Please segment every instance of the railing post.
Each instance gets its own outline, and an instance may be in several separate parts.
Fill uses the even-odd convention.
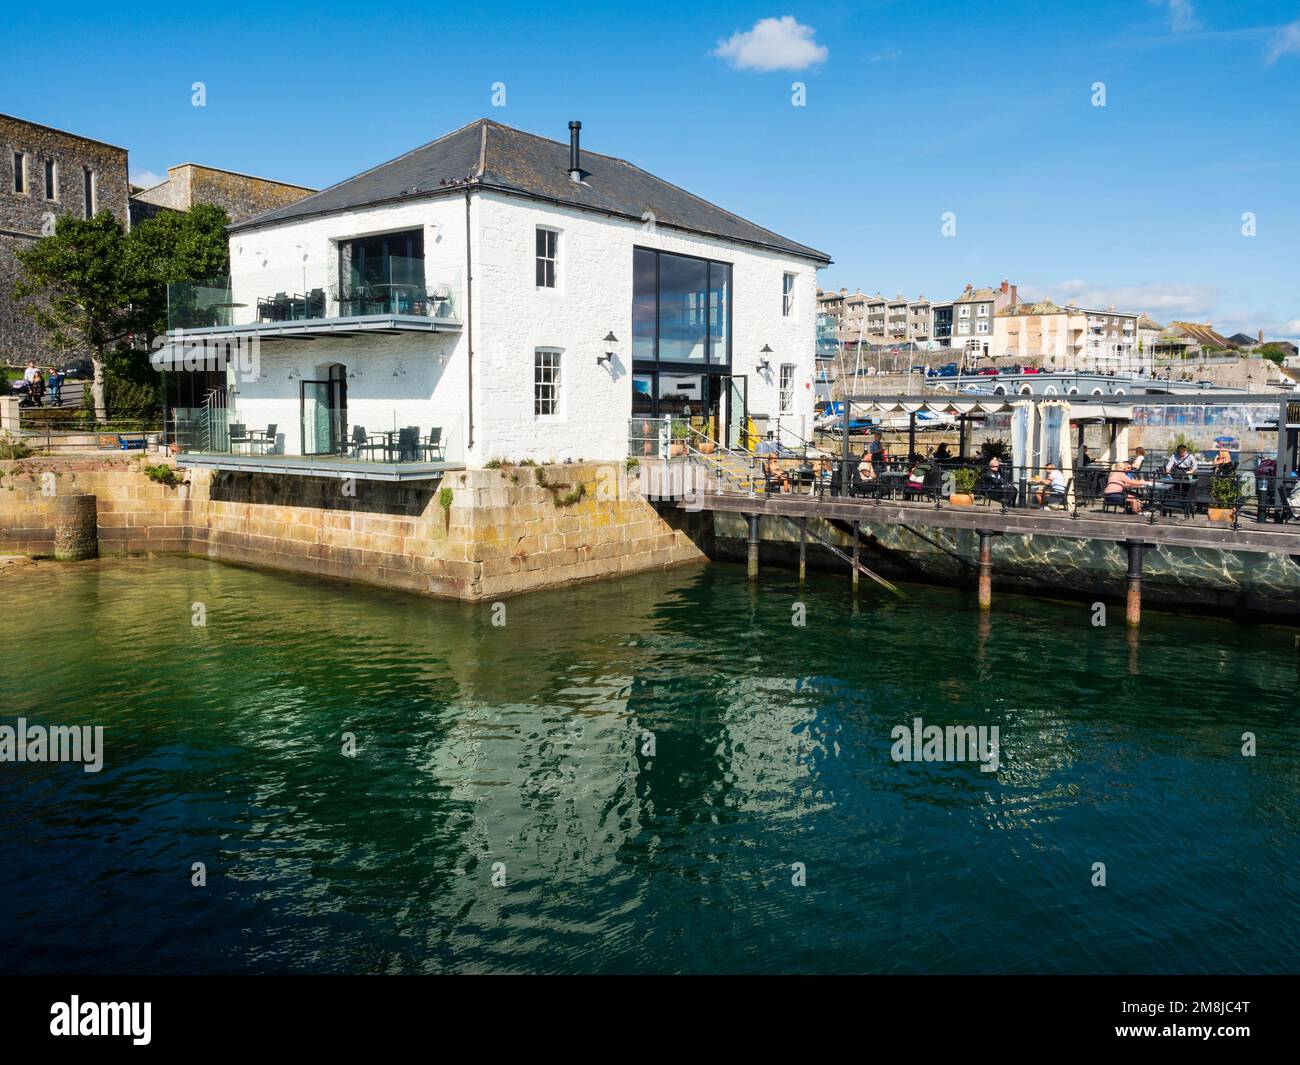
[[[1131,628],[1136,628],[1140,625],[1143,551],[1145,546],[1143,541],[1124,541],[1128,557],[1128,568],[1126,582],[1126,623]]]
[[[751,581],[757,580],[759,569],[759,516],[755,513],[746,515],[748,522],[747,570],[747,578]]]

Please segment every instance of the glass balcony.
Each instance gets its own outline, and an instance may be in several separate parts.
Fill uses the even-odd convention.
[[[167,287],[168,303],[168,329],[182,328],[189,329],[233,325],[233,312],[239,305],[232,300],[230,278],[219,278],[203,282],[169,283]]]
[[[426,277],[424,260],[386,257],[367,259],[365,274],[348,273],[327,287],[313,286],[307,276],[288,279],[272,271],[229,279],[176,283],[168,285],[168,330],[247,326],[264,323],[309,322],[334,318],[389,315],[419,317],[452,322],[460,321],[460,270],[441,270],[433,280]]]

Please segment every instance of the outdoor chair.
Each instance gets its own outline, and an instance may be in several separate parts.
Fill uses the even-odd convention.
[[[1195,508],[1195,501],[1197,497],[1197,481],[1191,478],[1176,479],[1170,489],[1161,496],[1159,503],[1161,516],[1167,516],[1175,512],[1179,513],[1185,518],[1190,517]]]
[[[374,450],[383,446],[381,442],[371,440],[364,427],[354,424],[348,446],[352,458],[360,458],[363,451],[373,453]]]
[[[246,434],[245,439],[250,446],[256,445],[261,447],[263,453],[269,453],[275,448],[278,425],[273,423],[268,425],[266,431],[252,430]]]
[[[307,299],[307,306],[306,317],[309,319],[319,319],[325,317],[325,294],[322,289],[318,288],[312,290]]]
[[[418,427],[405,427],[398,430],[398,437],[397,444],[392,450],[396,462],[414,461],[418,459],[420,446]]]
[[[245,424],[241,423],[231,423],[229,426],[229,443],[232,454],[241,445],[246,446],[250,444],[250,438],[247,433]]]
[[[445,457],[442,441],[442,427],[435,427],[431,430],[427,441],[419,446],[423,457],[429,458],[434,461],[443,461]]]

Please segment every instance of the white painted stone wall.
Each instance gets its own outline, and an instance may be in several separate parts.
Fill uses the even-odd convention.
[[[451,457],[476,467],[493,458],[548,460],[610,460],[625,456],[631,411],[632,261],[637,245],[732,263],[732,371],[749,375],[749,412],[768,414],[777,427],[779,366],[795,364],[793,410],[781,416],[782,427],[809,436],[814,402],[816,263],[754,248],[487,192],[475,192],[471,205],[473,292],[473,445],[467,447],[469,330],[448,334],[320,338],[310,341],[263,341],[256,380],[236,381],[235,417],[254,429],[276,422],[284,453],[301,453],[299,386],[301,378],[324,379],[332,362],[348,367],[349,423],[374,432],[408,425],[443,426]],[[464,318],[466,216],[463,195],[312,219],[231,235],[232,286],[240,323],[253,320],[257,298],[336,286],[338,241],[358,235],[425,227],[426,278],[431,284],[452,280]],[[540,346],[562,352],[561,413],[553,418],[534,415],[534,351]],[[535,230],[540,224],[560,231],[558,277],[553,291],[535,285]],[[794,312],[782,316],[782,276],[796,274]],[[596,365],[610,331],[619,339],[610,365]],[[771,372],[759,375],[756,366],[766,357]]]

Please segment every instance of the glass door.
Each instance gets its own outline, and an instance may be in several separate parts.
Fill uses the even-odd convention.
[[[723,444],[729,448],[744,448],[747,413],[747,375],[737,375],[722,378],[724,409],[723,415],[725,428]]]
[[[303,455],[331,454],[333,443],[331,404],[332,382],[325,380],[302,380],[300,385],[301,433]]]

